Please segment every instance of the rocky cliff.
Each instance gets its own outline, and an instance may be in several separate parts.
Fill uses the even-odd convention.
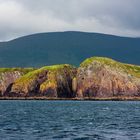
[[[75,96],[72,91],[72,81],[75,75],[75,68],[69,65],[65,64],[66,65],[59,65],[49,66],[43,67],[39,69],[28,73],[20,78],[17,79],[13,84],[11,90],[8,95],[9,96],[21,96],[23,97],[36,96],[54,97],[63,98],[71,98]]]
[[[4,97],[14,97],[18,98],[25,97],[27,98],[32,97],[52,98],[56,99],[65,98],[70,99],[68,98],[77,99],[108,99],[117,98],[115,99],[132,98],[130,99],[139,98],[140,100],[140,66],[126,64],[118,62],[114,60],[108,58],[98,57],[94,57],[87,59],[77,68],[67,64],[61,65],[46,66],[41,68],[36,69],[28,68],[22,69],[24,68],[14,68],[8,69],[0,68],[0,94],[1,98]]]
[[[6,94],[10,91],[14,81],[19,78],[23,75],[27,73],[29,73],[27,72],[34,70],[31,68],[23,68],[25,69],[21,68],[0,68],[0,96],[4,96]]]
[[[131,65],[120,63],[111,59],[107,58],[97,57],[93,57],[86,60],[82,63],[78,69],[77,75],[76,80],[77,78],[77,87],[76,91],[77,93],[77,97],[82,98],[87,98],[85,97],[92,98],[102,98],[121,97],[135,97],[140,96],[140,87],[139,89],[140,83],[140,67],[138,66]]]

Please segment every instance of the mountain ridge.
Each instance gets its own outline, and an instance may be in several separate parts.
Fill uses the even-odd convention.
[[[60,32],[40,33],[26,36],[18,38],[15,39],[7,42],[1,42],[0,45],[0,67],[40,67],[44,65],[50,65],[67,63],[78,66],[83,60],[89,57],[96,56],[110,57],[110,58],[127,63],[140,65],[139,59],[140,59],[139,53],[140,55],[140,38],[121,37],[119,36],[109,35],[97,33],[77,32],[71,31],[67,31],[65,32]]]
[[[59,32],[55,31],[57,32],[42,32],[30,34],[25,35],[17,37],[14,38],[9,40],[3,41],[0,42],[0,43],[4,43],[14,41],[25,37],[36,36],[37,35],[48,34],[63,33],[77,33],[90,34],[94,34],[103,35],[116,37],[123,38],[136,39],[140,39],[140,37],[125,36],[118,35],[112,34],[103,33],[93,32],[79,31],[57,31]]]

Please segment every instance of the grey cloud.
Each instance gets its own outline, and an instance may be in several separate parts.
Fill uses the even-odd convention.
[[[140,36],[140,15],[139,17],[140,9],[139,10],[140,0],[116,0],[118,1],[110,0],[0,0],[0,39],[3,40],[11,39],[20,36],[34,33],[39,32],[58,31],[75,30],[93,32],[99,32],[103,33],[119,35],[124,36]]]

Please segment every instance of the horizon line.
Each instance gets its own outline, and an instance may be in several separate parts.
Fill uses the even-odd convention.
[[[71,33],[69,32],[78,33],[93,34],[97,34],[111,36],[123,38],[138,39],[140,38],[140,37],[126,36],[117,35],[113,34],[103,33],[99,32],[95,32],[81,31],[67,30],[69,31],[54,31],[50,32],[52,31],[48,32],[39,32],[23,35],[22,35],[18,37],[16,37],[12,39],[6,40],[4,41],[0,40],[0,43],[4,43],[16,40],[22,38],[26,37],[31,36],[42,34],[46,34],[57,33]]]

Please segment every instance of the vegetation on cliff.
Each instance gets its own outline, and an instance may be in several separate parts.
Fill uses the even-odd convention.
[[[139,96],[140,94],[140,67],[135,65],[126,64],[118,62],[109,58],[101,57],[92,57],[85,60],[85,61],[81,63],[80,67],[78,68],[77,77],[78,81],[77,86],[77,96],[82,97],[91,97],[89,98],[96,97],[107,97],[130,96]]]
[[[63,64],[65,65],[57,65],[49,66],[45,66],[36,70],[29,72],[20,78],[15,81],[15,83],[19,84],[17,83],[22,83],[29,84],[27,83],[31,82],[37,78],[38,78],[39,74],[42,74],[40,73],[47,71],[45,72],[50,71],[50,73],[55,73],[59,72],[63,69],[65,68],[63,67],[67,67],[67,69],[71,70],[72,66],[67,64]]]
[[[140,66],[129,64],[122,63],[109,58],[103,57],[92,57],[87,59],[79,65],[81,66],[79,67],[85,67],[89,65],[94,62],[99,62],[100,64],[109,66],[110,68],[114,68],[122,70],[128,73],[129,74],[130,74],[136,77],[140,78]]]
[[[45,66],[37,69],[31,68],[0,68],[0,95],[7,97],[37,97],[60,98],[76,98],[74,97],[83,98],[103,98],[138,97],[140,96],[140,66],[122,63],[109,58],[103,57],[91,57],[82,62],[78,69],[73,66],[68,64]]]
[[[1,73],[10,72],[19,71],[24,73],[25,74],[36,69],[32,68],[0,68],[0,75]]]
[[[72,66],[67,64],[62,64],[64,65],[60,65],[46,66],[41,68],[34,71],[32,71],[26,74],[20,78],[15,81],[12,88],[11,92],[23,94],[23,96],[30,96],[35,95],[35,96],[39,94],[43,96],[46,95],[50,96],[48,92],[52,93],[53,96],[59,96],[60,92],[60,90],[66,89],[68,90],[64,91],[63,92],[67,92],[70,94],[72,88],[71,83],[73,82],[71,82],[74,75],[74,69],[76,69]],[[62,91],[61,93],[62,95]]]
[[[3,96],[5,93],[10,91],[11,89],[11,85],[12,87],[13,82],[15,82],[15,80],[19,78],[25,74],[29,72],[35,70],[32,68],[0,68],[0,96]]]

